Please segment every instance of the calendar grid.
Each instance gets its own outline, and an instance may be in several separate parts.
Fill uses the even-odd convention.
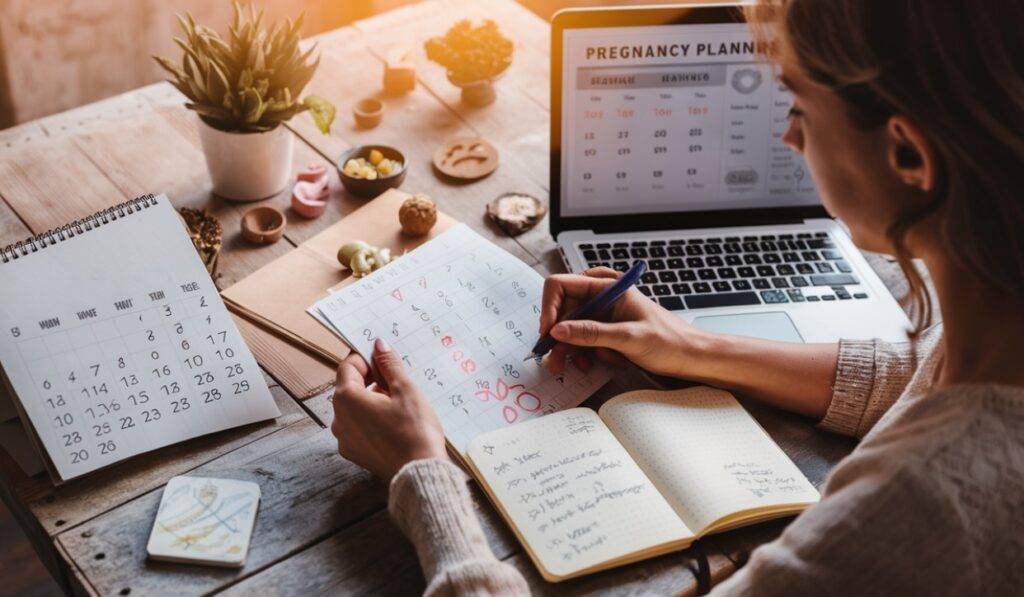
[[[210,432],[278,415],[278,409],[205,269],[166,198],[154,198],[147,208],[119,214],[68,239],[0,264],[0,361],[31,424],[41,439],[59,479],[71,478],[138,454]]]
[[[521,362],[539,336],[536,325],[543,280],[535,271],[460,224],[400,259],[412,264],[406,269],[383,270],[334,293],[309,309],[324,318],[369,361],[375,338],[384,336],[400,355],[413,378],[427,394],[443,422],[448,439],[459,451],[477,434],[577,404],[608,380],[607,372],[599,367],[586,375],[572,367],[556,379],[534,361]]]

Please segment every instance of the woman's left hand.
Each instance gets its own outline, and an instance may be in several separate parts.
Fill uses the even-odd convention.
[[[344,457],[362,466],[388,482],[407,462],[429,458],[447,458],[444,435],[440,421],[429,402],[409,378],[399,357],[381,338],[375,342],[373,358],[378,376],[376,387],[368,387],[369,368],[365,360],[356,353],[351,354],[339,365],[333,401],[335,418],[331,428],[339,444],[338,452]]]

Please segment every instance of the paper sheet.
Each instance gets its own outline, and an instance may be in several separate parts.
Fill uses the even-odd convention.
[[[201,435],[278,416],[279,411],[252,354],[242,340],[168,198],[159,196],[117,217],[104,216],[105,223],[84,225],[83,231],[0,265],[0,362],[21,405],[61,479],[66,480],[135,455]]]
[[[522,361],[539,338],[538,325],[543,279],[530,267],[460,224],[378,271],[335,292],[310,307],[309,314],[321,316],[367,360],[371,357],[375,338],[382,337],[400,354],[414,381],[427,394],[442,421],[448,440],[463,454],[468,441],[476,435],[544,414],[576,406],[610,379],[605,368],[595,365],[587,375],[570,365],[562,376],[552,376],[535,361]]]

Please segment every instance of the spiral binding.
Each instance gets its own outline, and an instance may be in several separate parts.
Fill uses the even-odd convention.
[[[148,194],[110,207],[85,217],[13,244],[0,248],[0,263],[7,263],[36,252],[89,231],[156,204],[158,199],[152,194]]]

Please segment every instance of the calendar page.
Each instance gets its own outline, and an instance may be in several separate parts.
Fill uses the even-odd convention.
[[[759,59],[745,23],[570,29],[564,31],[562,102],[561,214],[568,217],[597,215],[737,209],[818,204],[819,200],[802,158],[782,142],[793,97],[775,78],[770,66]]]
[[[278,410],[255,361],[231,319],[168,198],[163,196],[138,199],[83,223],[80,233],[54,235],[54,244],[39,239],[14,260],[10,251],[0,265],[0,362],[17,398],[61,479],[69,479],[135,455],[204,434],[278,416]]]
[[[463,454],[469,440],[483,433],[544,414],[575,407],[610,379],[606,370],[597,364],[586,375],[570,364],[562,375],[552,376],[534,360],[523,361],[537,341],[543,278],[531,268],[461,223],[375,273],[335,292],[311,307],[310,313],[320,317],[369,362],[376,338],[382,337],[400,354],[414,382],[425,392],[442,421],[447,439]]]

